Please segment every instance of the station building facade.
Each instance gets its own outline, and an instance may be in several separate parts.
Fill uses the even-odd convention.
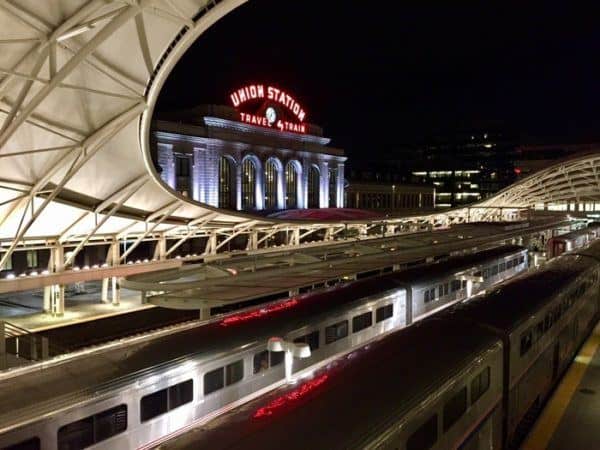
[[[230,95],[231,106],[221,105],[203,105],[187,110],[157,114],[153,122],[153,158],[155,166],[163,181],[175,190],[198,201],[220,208],[248,211],[272,211],[290,209],[344,207],[344,166],[346,159],[343,150],[328,146],[330,139],[324,136],[321,128],[307,122],[305,109],[291,96],[281,89],[267,85],[255,84],[240,88]]]

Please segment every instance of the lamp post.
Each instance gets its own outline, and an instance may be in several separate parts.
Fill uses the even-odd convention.
[[[311,356],[310,346],[305,343],[295,343],[290,341],[286,341],[279,337],[269,338],[267,347],[270,352],[285,352],[285,357],[284,361],[285,367],[285,375],[288,383],[293,383],[296,381],[292,376],[293,358],[306,358]]]

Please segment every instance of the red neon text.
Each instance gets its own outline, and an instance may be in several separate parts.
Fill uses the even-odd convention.
[[[258,409],[253,416],[255,418],[260,418],[272,415],[274,411],[289,403],[297,401],[315,389],[322,384],[328,379],[328,375],[326,374],[305,383],[298,388],[286,394],[275,399],[265,406]]]
[[[296,116],[300,122],[304,121],[306,114],[304,110],[298,102],[291,96],[282,90],[271,86],[266,87],[260,83],[255,85],[248,85],[238,89],[229,95],[234,107],[236,107],[250,100],[259,99],[267,99],[280,104],[284,106]]]
[[[223,319],[220,323],[221,326],[227,326],[229,325],[247,321],[253,319],[278,311],[293,307],[299,302],[295,299],[293,299],[282,303],[271,305],[261,309],[248,312],[228,317]]]
[[[266,117],[258,116],[241,112],[240,113],[240,118],[242,122],[265,127],[275,127],[282,131],[286,131],[298,133],[306,133],[306,128],[304,124],[289,122],[278,119],[275,123],[271,124],[270,125]]]

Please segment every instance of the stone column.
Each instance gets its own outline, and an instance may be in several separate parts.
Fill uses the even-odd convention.
[[[336,190],[337,188],[336,197],[336,207],[340,208],[344,208],[344,163],[337,163],[337,169]]]
[[[319,161],[319,166],[320,178],[319,183],[320,187],[319,198],[319,208],[327,208],[330,206],[329,203],[329,163],[326,161]]]
[[[241,211],[242,207],[242,163],[240,162],[235,164],[235,185],[232,187],[235,191],[236,209]]]
[[[311,163],[308,159],[303,159],[301,164],[302,166],[301,176],[299,177],[298,181],[301,187],[301,195],[298,199],[298,207],[304,209],[308,208],[308,174],[311,167]]]
[[[192,195],[195,200],[214,206],[218,206],[219,161],[220,155],[216,148],[209,146],[195,146],[193,150],[192,181]]]
[[[173,152],[173,144],[157,143],[157,155],[158,163],[162,170],[160,175],[162,180],[173,189],[176,190],[176,179],[174,159]]]

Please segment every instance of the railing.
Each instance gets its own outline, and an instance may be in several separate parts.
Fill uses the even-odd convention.
[[[22,359],[30,361],[39,361],[49,358],[49,343],[47,337],[37,335],[26,329],[5,321],[0,321],[0,370],[6,369],[12,364],[9,355],[13,355],[17,360]]]

